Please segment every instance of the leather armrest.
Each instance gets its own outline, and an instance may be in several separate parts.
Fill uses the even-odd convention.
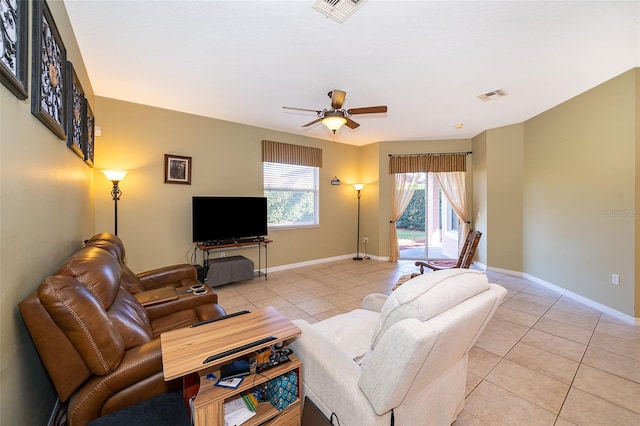
[[[176,300],[179,298],[175,287],[162,287],[151,290],[148,290],[141,292],[133,294],[136,300],[144,307],[165,303]]]
[[[209,287],[205,285],[204,289],[207,289],[207,293],[199,295],[191,293],[185,293],[181,294],[178,291],[178,298],[175,300],[169,301],[151,306],[146,306],[145,308],[151,321],[166,316],[170,314],[188,309],[195,309],[199,306],[213,304],[217,304],[218,298],[217,293]]]
[[[137,274],[137,276],[143,286],[148,290],[164,286],[170,286],[179,287],[185,285],[191,285],[194,280],[197,281],[197,272],[194,266],[190,264],[178,264],[154,269]]]
[[[222,316],[226,314],[226,311],[220,305],[216,304],[205,304],[207,305],[202,305],[197,308],[196,309],[197,314],[200,321],[208,320]]]

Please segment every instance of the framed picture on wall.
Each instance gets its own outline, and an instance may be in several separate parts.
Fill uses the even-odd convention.
[[[46,1],[33,1],[33,20],[32,77],[31,112],[47,127],[62,140],[66,139],[65,87],[67,83],[65,79],[66,50]]]
[[[83,115],[85,118],[84,125],[85,123],[86,128],[83,134],[83,142],[82,144],[84,156],[84,160],[90,167],[94,167],[94,153],[95,131],[95,118],[92,110],[87,100],[83,98]]]
[[[65,108],[68,112],[67,117],[67,146],[74,151],[78,156],[84,160],[85,155],[83,150],[84,134],[86,130],[86,115],[84,111],[84,91],[76,74],[72,63],[67,61],[66,71],[67,81],[66,100],[66,104]]]
[[[27,61],[28,51],[28,0],[0,0],[0,31],[2,35],[2,43],[0,43],[0,81],[19,99],[23,100],[28,97],[27,90],[28,85],[27,81],[28,67]]]
[[[191,185],[191,166],[192,158],[188,157],[168,154],[163,155],[165,159],[164,170],[164,183],[187,184]]]

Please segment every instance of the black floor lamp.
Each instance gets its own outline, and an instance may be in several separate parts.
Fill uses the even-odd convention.
[[[117,237],[118,231],[118,218],[117,203],[121,196],[122,192],[119,187],[119,183],[126,175],[129,171],[117,170],[101,170],[105,175],[113,184],[111,193],[114,204],[114,233]]]
[[[362,184],[353,184],[354,187],[357,191],[357,200],[358,198],[357,205],[357,246],[356,257],[353,257],[353,260],[363,260],[363,257],[360,257],[359,252],[360,230],[360,205],[361,191],[364,187],[366,185]]]

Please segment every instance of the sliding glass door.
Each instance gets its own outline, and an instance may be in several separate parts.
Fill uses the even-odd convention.
[[[458,257],[458,219],[448,202],[435,176],[430,173],[421,173],[415,192],[408,206],[401,217],[396,222],[401,259],[431,260],[440,259],[454,259]]]

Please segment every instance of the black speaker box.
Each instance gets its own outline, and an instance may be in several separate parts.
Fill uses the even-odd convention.
[[[199,281],[203,283],[204,283],[206,278],[206,272],[204,267],[200,265],[194,265],[195,269],[196,268],[198,282]]]

